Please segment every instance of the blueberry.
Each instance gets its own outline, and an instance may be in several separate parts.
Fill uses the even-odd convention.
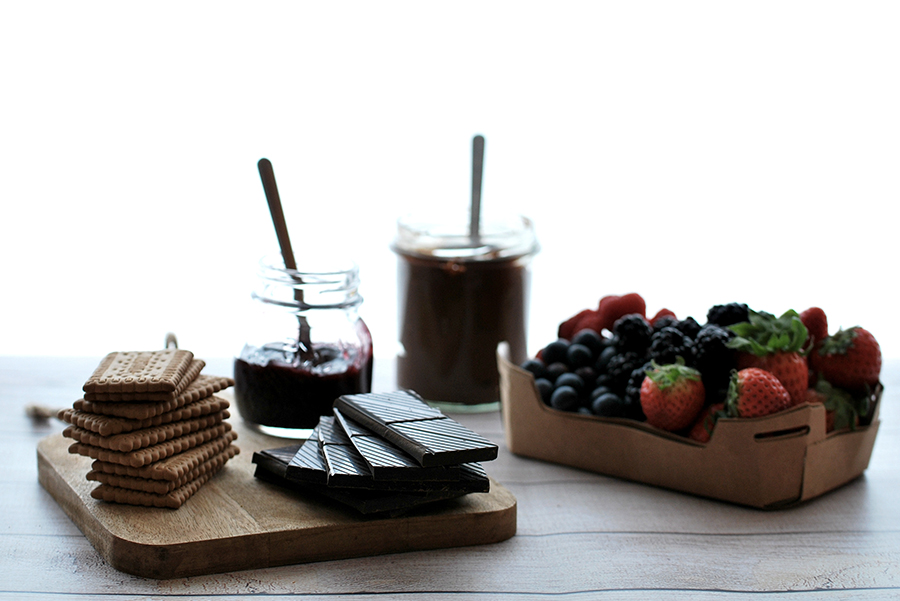
[[[590,395],[592,401],[598,398],[604,394],[612,393],[612,389],[607,386],[603,385],[599,385],[594,388]]]
[[[566,357],[566,362],[571,368],[575,369],[589,365],[592,362],[593,356],[590,349],[586,346],[576,343],[574,343],[568,346]]]
[[[553,383],[545,378],[539,378],[535,380],[535,385],[543,402],[548,405],[550,404],[550,398],[554,388]]]
[[[576,369],[573,373],[577,374],[584,381],[587,387],[588,384],[593,385],[597,377],[596,371],[590,366],[587,366]]]
[[[579,405],[579,396],[576,390],[569,386],[556,387],[551,396],[550,403],[553,408],[563,411],[573,411],[577,409]]]
[[[604,347],[604,338],[598,333],[591,329],[583,329],[576,333],[571,340],[572,344],[579,344],[584,346],[591,350],[593,356],[597,357]]]
[[[607,392],[596,397],[592,403],[591,410],[595,415],[607,417],[622,417],[625,413],[625,403],[619,396],[611,392]]]
[[[545,346],[541,354],[541,357],[546,366],[556,362],[566,362],[567,352],[570,343],[562,338]]]
[[[615,346],[607,346],[600,354],[595,364],[595,369],[599,372],[605,372],[611,358],[615,356],[618,352]]]
[[[581,377],[574,373],[569,372],[563,374],[558,377],[554,384],[556,388],[565,387],[573,388],[579,395],[585,390],[585,384]]]
[[[562,362],[555,362],[547,365],[544,377],[554,383],[562,374],[570,372],[568,366]]]
[[[532,373],[535,378],[539,378],[543,377],[546,371],[546,366],[541,360],[533,358],[525,361],[521,366],[524,369]]]

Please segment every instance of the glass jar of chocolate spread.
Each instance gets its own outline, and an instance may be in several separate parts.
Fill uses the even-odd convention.
[[[251,337],[234,363],[234,394],[237,407],[244,421],[253,428],[267,434],[292,438],[307,438],[322,415],[331,415],[333,402],[341,395],[370,392],[373,366],[372,340],[369,330],[357,312],[363,300],[359,293],[359,268],[353,263],[328,263],[299,270],[286,269],[279,256],[264,257],[259,263],[258,284],[251,296],[255,302]]]
[[[525,360],[531,259],[539,249],[531,221],[524,217],[484,222],[476,236],[472,236],[465,224],[452,225],[413,217],[400,219],[392,249],[398,256],[398,318],[400,350],[397,359],[397,383],[399,387],[414,390],[431,404],[452,412],[490,411],[499,409],[499,379],[496,356],[497,344],[503,340],[509,344],[511,360],[518,364]]]

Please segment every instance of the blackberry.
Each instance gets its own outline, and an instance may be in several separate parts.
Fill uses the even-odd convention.
[[[676,318],[669,315],[665,315],[656,319],[652,323],[653,331],[656,332],[666,327],[675,327],[678,322]]]
[[[673,364],[678,356],[682,357],[686,365],[693,365],[694,360],[693,353],[693,342],[679,330],[674,327],[665,327],[653,333],[649,352],[650,358],[660,365]]]
[[[707,323],[718,325],[724,327],[738,323],[749,321],[749,309],[746,304],[738,303],[731,303],[722,305],[716,305],[710,308],[707,314]]]
[[[699,332],[694,344],[695,366],[700,372],[707,394],[707,403],[718,402],[722,401],[727,390],[732,370],[736,368],[736,351],[727,347],[728,342],[736,335],[726,328],[713,324],[706,324]]]
[[[701,327],[697,321],[692,317],[688,316],[685,319],[678,321],[675,327],[683,333],[687,337],[692,340],[696,339]]]
[[[610,378],[606,385],[615,393],[624,397],[629,380],[633,371],[643,366],[645,362],[645,355],[632,352],[620,353],[612,357],[608,365],[606,375]]]
[[[651,367],[651,364],[648,362],[633,370],[630,375],[626,387],[624,398],[626,405],[631,405],[635,403],[640,406],[640,390],[646,374],[645,370]]]
[[[617,346],[620,352],[632,352],[642,354],[646,353],[649,346],[652,333],[652,329],[645,319],[639,315],[635,314],[631,314],[623,317],[616,321],[613,328],[615,335],[618,339]]]

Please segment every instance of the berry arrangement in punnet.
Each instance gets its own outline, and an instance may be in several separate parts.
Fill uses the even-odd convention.
[[[702,324],[692,317],[679,318],[666,308],[648,317],[644,300],[637,292],[618,296],[603,296],[596,309],[585,309],[558,325],[558,338],[520,366],[533,374],[542,402],[557,410],[598,416],[631,419],[703,443],[708,442],[719,418],[751,418],[772,415],[806,403],[820,403],[825,406],[827,431],[853,429],[871,419],[873,392],[880,381],[881,351],[873,334],[858,326],[829,333],[826,313],[816,306],[799,313],[790,309],[779,316],[749,308],[746,304],[733,303],[711,306]]]

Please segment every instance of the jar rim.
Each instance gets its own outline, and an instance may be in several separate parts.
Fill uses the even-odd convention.
[[[319,268],[315,270],[307,269],[290,269],[285,267],[281,254],[264,255],[258,262],[258,275],[262,283],[261,288],[251,294],[253,298],[267,304],[282,306],[301,311],[315,309],[352,308],[362,303],[363,299],[358,290],[360,283],[358,266],[353,260],[331,257],[314,265],[308,262],[304,265]]]
[[[397,254],[439,259],[453,259],[463,261],[510,259],[533,256],[540,250],[532,220],[522,215],[500,218],[494,217],[483,221],[477,236],[470,235],[468,224],[450,221],[434,216],[410,214],[397,220],[397,235],[390,247]]]

